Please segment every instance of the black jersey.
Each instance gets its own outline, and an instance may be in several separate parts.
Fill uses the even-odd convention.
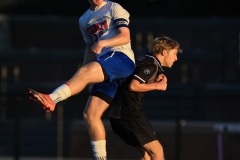
[[[118,90],[114,98],[114,99],[110,105],[111,109],[110,110],[109,117],[115,118],[118,119],[129,119],[127,120],[135,119],[139,117],[143,114],[142,105],[141,107],[144,97],[144,93],[146,92],[139,92],[129,91],[129,84],[133,78],[137,80],[141,83],[147,83],[145,84],[153,83],[158,75],[164,72],[161,66],[160,62],[156,57],[151,54],[145,54],[147,55],[143,55],[137,59],[136,63],[136,67],[134,72],[122,85]]]

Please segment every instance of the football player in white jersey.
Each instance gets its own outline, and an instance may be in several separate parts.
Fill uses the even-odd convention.
[[[79,26],[86,44],[85,57],[84,55],[83,65],[67,82],[57,88],[50,94],[44,94],[29,88],[27,89],[27,93],[32,100],[40,103],[47,112],[53,112],[57,103],[66,99],[82,91],[88,84],[92,83],[94,84],[83,114],[89,133],[94,156],[96,160],[103,160],[107,159],[106,148],[106,135],[104,126],[101,120],[101,117],[103,113],[108,107],[112,100],[118,87],[124,79],[132,74],[135,67],[134,54],[131,48],[130,39],[130,32],[128,27],[129,23],[129,13],[119,4],[111,1],[103,0],[88,0],[90,7],[79,19]]]

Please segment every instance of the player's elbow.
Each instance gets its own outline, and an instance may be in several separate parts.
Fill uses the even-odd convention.
[[[122,40],[124,44],[128,44],[130,41],[130,36],[126,35],[127,36],[123,36],[123,40]]]
[[[130,84],[128,88],[130,92],[131,91],[137,91],[137,87],[133,84]]]
[[[143,87],[142,88],[142,84],[137,80],[135,79],[131,79],[133,80],[129,83],[128,87],[129,91],[141,92]]]

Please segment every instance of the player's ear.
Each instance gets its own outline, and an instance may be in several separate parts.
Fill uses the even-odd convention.
[[[167,52],[166,50],[165,50],[163,50],[161,54],[162,54],[163,57]]]

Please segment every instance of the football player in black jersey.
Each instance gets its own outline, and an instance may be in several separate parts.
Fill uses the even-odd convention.
[[[171,68],[173,64],[177,59],[177,54],[183,52],[178,42],[170,38],[165,36],[161,36],[154,39],[148,53],[139,57],[136,61],[136,67],[134,72],[118,89],[117,93],[114,98],[111,104],[111,108],[109,113],[109,117],[113,131],[129,145],[132,145],[140,153],[142,160],[164,160],[164,155],[162,146],[158,140],[155,132],[150,122],[145,115],[142,109],[142,104],[144,97],[144,93],[146,92],[155,90],[164,91],[167,89],[167,77],[163,74],[164,70],[163,71],[162,67],[166,67]]]

